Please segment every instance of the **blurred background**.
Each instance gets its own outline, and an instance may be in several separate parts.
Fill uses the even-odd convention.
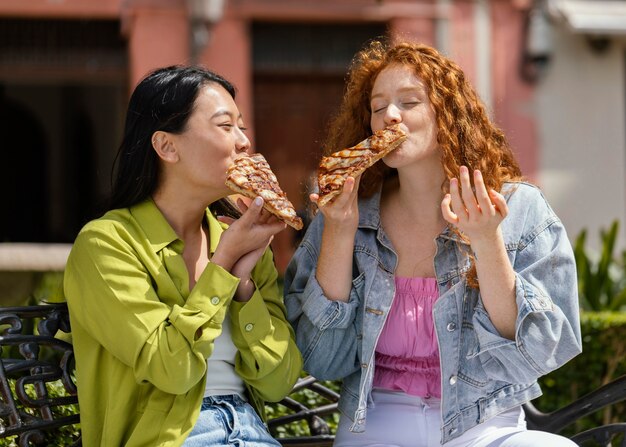
[[[0,209],[0,305],[8,305],[43,286],[46,272],[62,271],[72,241],[84,222],[100,215],[110,187],[111,166],[120,142],[126,104],[133,87],[148,71],[161,66],[180,63],[197,63],[219,72],[237,85],[239,103],[255,150],[265,155],[287,194],[299,211],[306,207],[306,188],[318,162],[325,126],[341,100],[345,75],[353,54],[368,40],[380,36],[403,36],[435,46],[463,67],[497,124],[505,131],[528,179],[540,186],[572,237],[587,229],[590,248],[600,244],[600,231],[616,220],[622,223],[615,240],[618,249],[626,247],[626,0],[0,0],[0,146],[2,153],[0,184],[3,200]],[[277,267],[282,274],[300,236],[288,228],[273,241]]]

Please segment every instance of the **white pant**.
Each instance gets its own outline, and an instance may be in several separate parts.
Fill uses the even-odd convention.
[[[440,446],[440,429],[441,423],[439,399],[424,399],[399,392],[379,390],[375,389],[372,394],[375,406],[368,408],[365,433],[353,433],[349,431],[352,421],[342,415],[337,431],[334,447],[429,447]],[[575,443],[566,438],[545,432],[527,430],[524,413],[521,406],[505,412],[467,431],[460,436],[446,443],[446,447],[576,447]]]

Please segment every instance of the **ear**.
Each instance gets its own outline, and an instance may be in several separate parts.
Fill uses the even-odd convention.
[[[171,163],[176,163],[179,159],[179,155],[176,148],[172,134],[162,131],[157,131],[152,135],[151,142],[152,146],[155,151],[161,160]]]

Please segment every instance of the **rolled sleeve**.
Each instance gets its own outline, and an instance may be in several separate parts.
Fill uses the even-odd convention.
[[[327,299],[314,275],[316,259],[314,248],[305,240],[297,250],[288,267],[285,277],[285,298],[289,320],[295,328],[297,342],[303,356],[305,369],[320,380],[343,378],[357,370],[359,365],[356,339],[357,339],[355,323],[359,301],[355,287],[351,288],[350,297],[347,303]]]
[[[233,341],[238,350],[235,361],[235,369],[248,385],[255,389],[259,396],[265,401],[278,401],[290,392],[299,376],[302,366],[302,359],[296,344],[294,332],[286,317],[284,303],[277,284],[277,273],[274,266],[272,252],[268,249],[253,271],[252,276],[255,287],[252,297],[246,302],[231,301],[230,310]]]
[[[478,339],[480,356],[486,371],[495,378],[517,383],[529,383],[559,367],[581,352],[581,343],[575,263],[571,246],[560,221],[554,220],[526,246],[518,254],[515,267],[516,273],[515,293],[518,311],[515,341],[501,337],[484,309],[480,308],[474,313],[473,322]]]
[[[352,287],[348,302],[329,300],[325,295],[314,274],[311,274],[309,279],[301,296],[302,302],[302,311],[311,322],[315,326],[321,330],[332,329],[346,329],[352,324],[355,318],[358,304],[356,297],[356,291]]]
[[[248,347],[258,343],[270,334],[271,330],[271,317],[265,305],[261,293],[257,288],[248,302],[242,302],[232,301],[230,308],[231,318],[233,330],[233,337],[240,346]]]
[[[206,359],[211,355],[215,338],[221,333],[221,325],[224,319],[226,310],[229,306],[239,283],[239,279],[228,272],[218,265],[210,263],[199,278],[197,283],[185,302],[184,306],[173,306],[169,319],[170,323],[183,335],[196,351],[201,353]]]

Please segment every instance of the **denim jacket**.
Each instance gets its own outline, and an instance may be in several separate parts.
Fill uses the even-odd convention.
[[[562,365],[581,352],[581,341],[575,260],[565,229],[537,187],[522,182],[505,184],[503,189],[510,212],[501,225],[507,253],[516,275],[515,291],[518,313],[514,340],[502,337],[494,326],[481,300],[480,291],[467,285],[466,274],[470,267],[470,247],[447,228],[435,239],[437,249],[434,262],[439,294],[433,313],[441,360],[441,439],[444,443],[500,413],[542,395],[537,379]],[[326,299],[315,275],[324,221],[320,212],[312,222],[286,271],[285,288],[288,318],[296,330],[297,343],[303,355],[305,370],[320,380],[343,379],[339,410],[353,421],[350,430],[360,432],[365,431],[367,407],[372,405],[371,392],[375,366],[375,349],[395,294],[394,272],[397,264],[397,256],[381,225],[379,212],[380,193],[359,202],[359,225],[355,237],[352,286],[348,303]]]

